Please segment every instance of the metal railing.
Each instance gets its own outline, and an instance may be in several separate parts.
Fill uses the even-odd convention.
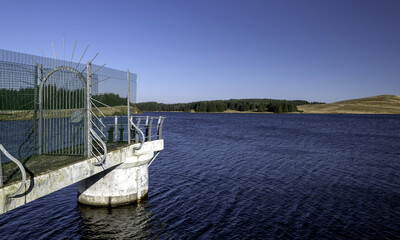
[[[137,138],[136,137],[136,135],[139,133],[142,138],[142,141],[140,141],[140,145],[134,150],[140,150],[144,142],[145,138],[145,136],[142,130],[137,126],[136,125],[133,121],[133,117],[132,116],[129,120],[131,125],[131,129],[130,130],[132,134],[129,136]],[[137,143],[136,139],[135,142],[136,143]]]
[[[136,120],[136,128],[141,129],[143,129],[144,134],[145,138],[145,142],[154,140],[162,139],[162,135],[163,123],[165,119],[165,117],[159,116],[160,117],[146,116],[136,116],[131,118],[134,123]],[[136,142],[138,142],[138,134],[134,133],[132,137],[135,141]],[[154,128],[156,130],[153,132]]]
[[[1,143],[0,146],[0,151],[4,153],[9,159],[17,165],[20,170],[22,175],[22,179],[20,187],[17,190],[17,191],[12,194],[9,195],[10,198],[16,196],[17,194],[21,192],[25,185],[26,179],[26,172],[24,166],[5,149]],[[4,186],[3,185],[2,176],[1,155],[0,154],[0,187]]]
[[[93,165],[99,166],[103,164],[105,162],[107,153],[107,148],[105,143],[104,142],[96,132],[92,129],[90,129],[91,137],[92,138],[91,145],[91,156],[94,156],[97,160],[98,162]]]
[[[99,124],[100,128],[95,130],[102,133],[101,134],[108,143],[112,142],[116,142],[141,143],[154,140],[162,139],[162,135],[163,123],[166,117],[158,116],[160,117],[146,116],[132,116],[129,118],[129,122],[127,122],[127,116],[116,116],[114,117],[107,117],[99,118]],[[128,129],[131,131],[128,133]]]

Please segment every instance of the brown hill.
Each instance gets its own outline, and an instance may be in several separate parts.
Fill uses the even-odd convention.
[[[327,104],[304,105],[298,106],[299,110],[305,113],[318,113],[333,114],[337,113],[342,114],[400,114],[400,96],[392,95],[380,95],[378,96],[370,97],[343,101]]]

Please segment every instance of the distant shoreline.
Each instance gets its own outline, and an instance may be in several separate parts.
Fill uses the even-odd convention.
[[[349,100],[326,104],[317,104],[297,105],[299,112],[288,112],[283,114],[337,114],[380,115],[400,115],[400,96],[392,95],[378,95],[378,96]],[[27,110],[0,110],[0,121],[28,120],[33,118],[33,112],[27,112]],[[189,113],[226,113],[241,114],[245,113],[260,114],[272,114],[273,112],[264,111],[260,112],[256,111],[241,111],[228,109],[223,112],[195,112],[194,110],[188,111],[144,111],[147,112],[166,112]],[[118,116],[127,114],[127,106],[115,106],[110,108],[102,107],[99,108],[105,116]],[[69,109],[67,110],[57,110],[60,115],[56,114],[55,116],[68,117],[77,109]],[[131,113],[138,112],[142,112],[135,107],[131,107]],[[97,114],[97,108],[95,111]],[[65,113],[60,113],[60,111]]]
[[[236,114],[244,114],[248,113],[253,114],[293,114],[310,115],[317,114],[332,115],[336,114],[347,115],[400,115],[400,113],[380,113],[382,112],[376,113],[370,112],[366,113],[354,112],[346,112],[348,113],[340,112],[328,112],[330,113],[322,112],[293,112],[283,113],[263,112],[254,112],[246,111],[240,112],[242,111],[232,112],[197,112],[177,111],[146,111],[144,112],[155,113],[159,112],[162,113],[187,113],[200,114],[204,113],[211,114],[229,114],[227,113]]]
[[[227,110],[229,111],[219,112],[198,112],[192,111],[194,112],[184,111],[142,111],[145,112],[166,112],[183,113],[214,113],[218,114],[231,113],[239,113],[237,114],[243,113],[247,113],[264,114],[271,114],[274,112],[257,112],[247,111],[243,111]]]
[[[332,103],[310,102],[302,100],[292,100],[262,99],[236,99],[224,100],[204,101],[185,103],[167,104],[155,102],[147,102],[137,103],[136,106],[146,112],[178,112],[223,113],[274,113],[317,114],[400,114],[400,96],[392,95],[380,95],[376,96],[349,100]]]
[[[392,95],[379,95],[377,96],[349,100],[326,104],[316,104],[298,105],[297,107],[299,111],[297,112],[288,112],[283,114],[357,114],[362,115],[360,114],[380,115],[378,114],[387,115],[400,115],[400,96]],[[244,111],[232,110],[229,109],[223,112],[198,112],[201,113],[259,113],[270,114],[274,112],[270,112]],[[194,113],[198,113],[192,110],[190,111]],[[173,111],[176,112],[184,112],[182,111]],[[168,110],[163,112],[169,112]]]

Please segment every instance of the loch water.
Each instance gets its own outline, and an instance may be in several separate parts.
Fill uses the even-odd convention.
[[[166,116],[163,134],[165,148],[149,169],[149,198],[138,204],[113,208],[97,208],[79,205],[77,201],[77,188],[75,184],[16,209],[0,216],[0,239],[395,239],[400,237],[400,115],[324,115],[302,114],[258,114],[148,113],[155,116]]]

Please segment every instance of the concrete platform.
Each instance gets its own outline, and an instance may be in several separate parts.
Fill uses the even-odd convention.
[[[43,171],[39,173],[32,174],[27,171],[27,175],[31,177],[26,182],[24,192],[12,198],[8,198],[7,196],[15,192],[19,187],[21,183],[20,180],[8,182],[7,184],[0,189],[0,214],[4,213],[46,195],[90,177],[109,169],[110,170],[117,167],[126,161],[127,157],[133,156],[136,148],[140,144],[134,144],[117,147],[108,151],[106,162],[101,166],[95,166],[94,163],[98,161],[94,158],[87,159],[62,156],[64,157],[58,162],[51,161],[51,156],[38,156],[41,158],[31,162],[31,167],[27,166],[28,168],[37,169],[32,166],[37,166],[38,169],[33,171],[40,172],[40,169],[46,169],[46,164],[49,170]],[[142,149],[150,149],[154,151],[159,151],[163,150],[164,144],[163,140],[154,140],[156,141],[145,142]],[[48,161],[52,163],[51,167]]]
[[[69,165],[86,160],[88,159],[83,156],[54,155],[36,155],[29,158],[19,159],[19,160],[24,166],[27,172],[27,180],[33,176],[38,176],[45,173],[50,172]],[[11,162],[2,163],[3,177],[3,183],[5,187],[11,184],[21,180],[21,174],[19,169],[17,165],[10,161]],[[119,148],[128,146],[128,142],[113,142],[111,143],[106,143],[109,152],[115,150]]]

